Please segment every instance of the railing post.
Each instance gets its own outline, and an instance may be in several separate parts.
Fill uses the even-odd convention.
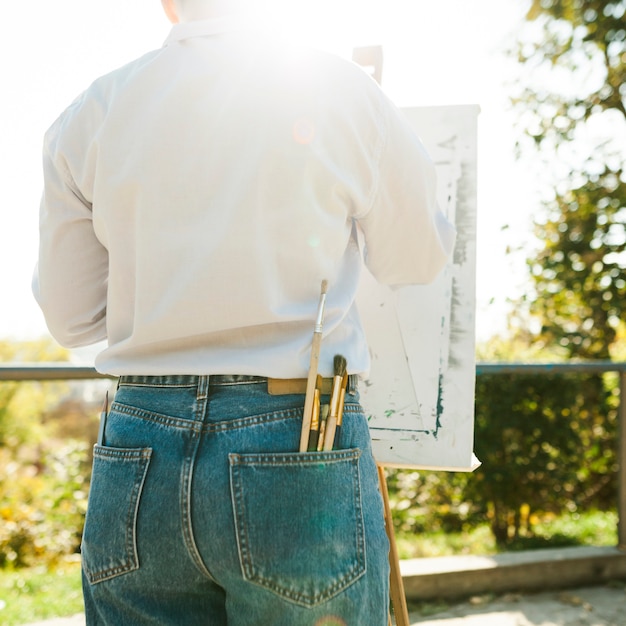
[[[620,369],[619,374],[619,411],[618,418],[619,422],[618,426],[619,430],[618,459],[619,466],[618,470],[617,485],[618,500],[617,507],[617,531],[618,547],[623,550],[626,550],[626,369]]]

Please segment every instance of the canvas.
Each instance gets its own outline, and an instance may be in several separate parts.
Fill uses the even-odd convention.
[[[473,453],[475,367],[475,325],[477,120],[479,109],[477,105],[408,108],[403,111],[418,133],[435,163],[438,177],[438,200],[446,216],[457,226],[457,239],[452,259],[441,275],[431,285],[404,287],[394,291],[378,283],[364,270],[357,305],[367,333],[372,362],[371,370],[361,386],[361,400],[368,415],[375,455],[379,463],[389,466],[446,470],[471,471],[479,464]]]

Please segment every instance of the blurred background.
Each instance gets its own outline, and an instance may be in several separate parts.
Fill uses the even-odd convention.
[[[494,367],[477,370],[475,450],[484,465],[473,474],[389,470],[388,479],[402,558],[454,554],[483,554],[549,546],[616,545],[619,516],[619,455],[620,385],[626,390],[625,373],[614,365],[625,358],[626,248],[626,0],[269,0],[262,8],[274,29],[349,58],[355,46],[383,46],[382,88],[400,106],[479,104],[478,159],[477,359]],[[90,363],[94,350],[64,351],[50,339],[29,287],[36,258],[38,207],[42,183],[40,157],[43,134],[61,111],[95,78],[162,44],[170,29],[157,0],[32,0],[4,6],[1,45],[3,88],[0,104],[0,263],[4,298],[0,310],[0,363],[46,361]],[[80,611],[79,575],[76,563],[89,480],[90,453],[106,381],[0,382],[0,624]],[[562,369],[529,370],[499,367],[509,363],[557,363]],[[595,369],[575,369],[579,364],[594,364]]]

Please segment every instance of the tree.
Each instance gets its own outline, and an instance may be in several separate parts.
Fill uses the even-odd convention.
[[[546,215],[536,223],[537,234],[544,247],[529,263],[537,296],[530,309],[541,321],[541,340],[562,346],[568,356],[608,359],[626,306],[626,82],[626,0],[533,0],[527,16],[529,26],[519,45],[519,61],[529,73],[529,85],[514,96],[526,137],[519,143],[523,152],[532,144],[557,179],[552,196],[546,200]]]
[[[542,325],[534,344],[567,358],[608,359],[623,327],[626,287],[626,121],[624,76],[626,65],[626,0],[532,0],[518,50],[520,64],[528,75],[518,81],[514,98],[525,134],[518,144],[522,153],[538,156],[548,174],[545,213],[536,220],[536,231],[542,247],[529,262],[536,295],[529,308]],[[477,454],[484,462],[467,489],[488,504],[493,533],[502,545],[520,532],[522,526],[521,511],[560,513],[580,507],[612,508],[615,494],[616,413],[614,379],[600,376],[564,377],[480,377],[477,384],[476,429]]]

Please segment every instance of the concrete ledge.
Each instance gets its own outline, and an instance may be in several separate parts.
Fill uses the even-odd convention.
[[[572,548],[535,550],[484,557],[474,556],[428,558],[405,560],[400,563],[407,600],[419,600],[439,598],[456,598],[485,593],[495,593],[511,591],[533,591],[559,589],[598,584],[617,579],[626,579],[626,553],[615,547],[576,547]]]

